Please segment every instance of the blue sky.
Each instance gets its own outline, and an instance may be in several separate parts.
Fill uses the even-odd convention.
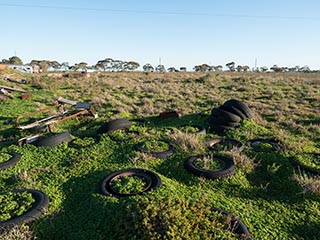
[[[320,69],[320,1],[314,0],[299,1],[295,0],[271,0],[267,1],[235,0],[224,1],[208,0],[189,1],[185,0],[163,0],[159,1],[133,0],[106,1],[100,0],[83,1],[65,0],[27,0],[0,0],[0,19],[1,23],[0,59],[12,57],[15,53],[26,63],[34,59],[55,60],[72,64],[84,61],[91,65],[96,64],[98,60],[108,58],[138,61],[141,65],[148,63],[155,65],[159,64],[159,58],[167,68],[173,66],[178,68],[185,65],[190,71],[193,66],[204,63],[212,65],[225,64],[234,60],[238,64],[253,67],[257,58],[257,65],[270,67],[275,64],[282,66],[308,65],[313,69]]]

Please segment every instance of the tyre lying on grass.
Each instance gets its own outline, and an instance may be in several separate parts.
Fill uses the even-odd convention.
[[[112,120],[106,123],[103,123],[99,129],[97,130],[97,134],[109,133],[117,130],[124,129],[128,129],[131,127],[131,123],[128,119],[122,118],[120,119],[118,119]]]
[[[257,152],[277,152],[285,149],[283,143],[275,138],[271,137],[273,138],[260,138],[252,139],[247,141],[247,145],[254,151]]]
[[[3,153],[0,153],[0,170],[3,170],[9,167],[14,165],[21,159],[21,155],[17,153],[13,152],[7,152]]]
[[[228,138],[217,138],[213,139],[210,139],[205,142],[206,145],[209,150],[218,150],[216,151],[225,150],[237,152],[241,152],[243,150],[244,146],[241,142],[234,139]]]
[[[1,205],[0,216],[0,231],[11,228],[15,225],[19,225],[31,222],[39,218],[42,213],[47,209],[49,202],[47,195],[41,191],[37,190],[30,189],[26,190],[15,190],[11,192],[5,193],[0,193],[0,200]]]
[[[69,142],[72,140],[70,135],[69,132],[61,132],[63,133],[58,133],[51,136],[45,138],[41,138],[32,143],[33,144],[36,146],[39,146],[52,147],[56,146],[64,142]]]
[[[237,234],[241,240],[252,240],[252,238],[245,224],[237,217],[235,215],[220,209],[212,207],[211,210],[212,212],[216,212],[223,215],[227,217],[226,219],[227,223],[229,226],[230,231]]]
[[[214,154],[205,154],[201,155],[193,156],[187,159],[184,163],[184,168],[191,173],[197,176],[202,177],[209,179],[227,178],[228,177],[234,175],[235,171],[235,166],[234,162],[232,158],[220,155]]]
[[[114,172],[105,177],[102,182],[100,186],[100,193],[107,196],[120,197],[127,197],[135,195],[140,195],[146,192],[159,188],[162,184],[161,178],[155,173],[151,171],[143,169],[135,168],[126,169]]]
[[[149,154],[153,156],[161,159],[165,159],[169,157],[173,154],[175,149],[173,145],[166,141],[162,140],[154,141],[156,140],[153,140],[149,141],[141,142],[135,145],[135,149],[141,152]]]

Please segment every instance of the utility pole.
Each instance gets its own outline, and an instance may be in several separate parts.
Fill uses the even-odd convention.
[[[257,71],[257,58],[255,58],[255,71]]]

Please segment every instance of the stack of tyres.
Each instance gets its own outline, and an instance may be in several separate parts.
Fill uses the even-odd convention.
[[[240,125],[240,121],[249,118],[253,117],[252,116],[251,112],[247,105],[240,101],[238,100],[233,99],[226,101],[224,104],[217,108],[212,109],[210,117],[208,121],[209,126],[213,129],[214,132],[218,133],[218,134],[228,130],[232,130],[239,126]]]

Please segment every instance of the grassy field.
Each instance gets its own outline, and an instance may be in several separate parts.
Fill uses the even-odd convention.
[[[230,220],[209,210],[214,207],[233,213],[245,223],[254,239],[320,239],[320,178],[295,170],[290,163],[290,158],[309,152],[320,153],[320,74],[286,73],[129,73],[96,73],[89,76],[69,75],[68,77],[41,75],[27,76],[11,72],[17,79],[23,77],[29,82],[25,85],[17,85],[0,79],[0,85],[23,88],[33,95],[32,99],[20,100],[16,92],[14,98],[0,103],[0,139],[16,140],[29,134],[14,128],[14,121],[19,115],[44,107],[52,105],[57,97],[93,103],[99,115],[97,119],[87,116],[67,121],[55,127],[54,132],[69,131],[74,139],[87,137],[86,141],[91,142],[101,124],[116,118],[144,118],[148,122],[144,124],[132,122],[131,131],[139,134],[114,133],[117,139],[107,134],[102,134],[99,142],[86,148],[78,149],[72,148],[66,143],[51,148],[39,147],[29,144],[19,146],[12,144],[0,145],[0,152],[13,151],[22,154],[22,159],[14,166],[0,172],[0,192],[22,188],[43,190],[49,197],[51,203],[45,214],[30,225],[18,227],[1,235],[3,239],[89,239],[238,239],[237,235],[230,232]],[[255,152],[247,146],[240,153],[224,150],[217,153],[233,157],[236,165],[236,172],[232,177],[216,180],[210,180],[190,174],[183,167],[185,160],[194,155],[217,152],[207,149],[204,141],[222,136],[236,139],[244,143],[253,138],[274,137],[283,142],[286,147],[284,151],[274,152]],[[101,195],[98,191],[99,185],[105,176],[115,171],[132,167],[148,169],[158,174],[164,183],[160,188],[142,195],[125,198],[117,198]],[[210,131],[207,122],[211,109],[234,97],[249,105],[254,118],[240,122],[241,126],[220,136]],[[167,159],[161,159],[136,151],[134,147],[137,142],[166,140],[175,146],[175,153]],[[198,135],[178,130],[178,125],[202,125],[208,130],[206,135]],[[176,119],[158,119],[159,112],[177,110],[180,116]],[[306,163],[320,170],[320,163],[307,158]],[[0,70],[0,76],[9,76],[8,70]],[[139,189],[142,183],[129,183]],[[301,162],[306,158],[297,157]]]

